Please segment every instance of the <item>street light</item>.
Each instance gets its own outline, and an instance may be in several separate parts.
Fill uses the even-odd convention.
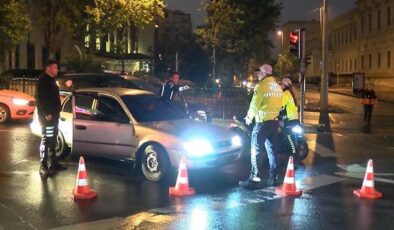
[[[278,30],[277,33],[278,36],[281,36],[281,53],[283,53],[283,48],[284,50],[283,43],[283,31],[282,30]]]

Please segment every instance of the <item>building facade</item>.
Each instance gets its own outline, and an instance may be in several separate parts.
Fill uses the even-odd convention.
[[[76,40],[70,34],[65,32],[61,34],[61,39],[59,40],[60,48],[55,56],[58,61],[63,64],[72,58],[78,58],[81,50],[85,49],[92,53],[96,59],[102,62],[104,68],[110,70],[121,70],[123,61],[125,70],[129,72],[139,72],[137,71],[149,72],[152,53],[153,41],[153,25],[148,25],[142,28],[137,28],[131,27],[127,29],[126,33],[122,33],[127,44],[125,51],[121,56],[115,49],[116,45],[121,39],[118,31],[106,35],[102,37],[98,36],[93,29],[88,26],[86,28],[85,34],[82,41]],[[3,63],[0,63],[0,73],[7,70],[14,69],[42,69],[44,61],[48,59],[48,51],[45,46],[42,29],[35,17],[34,12],[30,12],[30,16],[32,27],[28,33],[25,41],[20,44],[15,50],[6,54]]]

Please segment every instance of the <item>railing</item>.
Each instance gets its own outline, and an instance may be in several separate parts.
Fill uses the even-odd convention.
[[[195,92],[191,91],[182,94],[187,103],[202,104],[206,106],[211,110],[213,117],[220,118],[231,118],[235,114],[243,116],[246,112],[247,108],[249,105],[248,97],[246,96],[246,92],[240,88],[230,88],[222,90],[221,94],[217,93],[212,93],[212,91],[203,91]],[[1,88],[22,92],[35,97],[36,91],[36,87],[37,79],[31,78],[25,78],[21,78],[7,79],[0,79],[0,84]]]

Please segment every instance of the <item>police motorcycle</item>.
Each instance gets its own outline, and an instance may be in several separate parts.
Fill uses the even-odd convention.
[[[251,135],[253,128],[254,124],[246,125],[245,120],[240,118],[239,116],[234,115],[233,120],[230,124],[230,130],[234,132],[241,137],[244,148],[242,154],[242,158],[249,160],[250,158],[250,153]],[[296,124],[291,130],[290,136],[291,134],[294,138],[292,139],[295,140],[296,156],[293,156],[296,161],[300,162],[304,160],[308,156],[309,148],[305,138],[303,134],[303,128],[300,124]],[[291,155],[291,147],[289,142],[287,138],[287,131],[282,121],[280,122],[279,141],[279,149],[278,154],[287,158]]]

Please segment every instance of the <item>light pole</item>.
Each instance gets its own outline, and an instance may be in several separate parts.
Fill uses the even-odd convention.
[[[283,31],[282,30],[278,30],[277,33],[278,36],[281,36],[281,52],[279,52],[283,54],[284,47],[282,46],[284,45],[283,42]]]

